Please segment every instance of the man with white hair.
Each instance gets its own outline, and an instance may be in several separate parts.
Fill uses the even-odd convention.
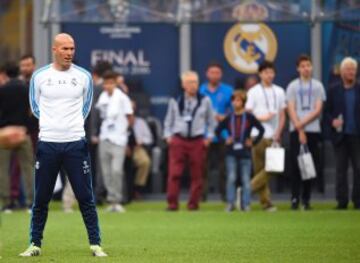
[[[168,207],[167,211],[175,211],[179,209],[179,204],[178,199],[180,191],[180,180],[186,163],[189,163],[191,176],[190,197],[187,205],[189,210],[198,210],[200,198],[202,193],[204,161],[207,147],[214,135],[215,120],[210,99],[199,94],[198,90],[199,86],[199,82],[198,73],[189,71],[182,74],[181,80],[184,92],[177,100],[173,99],[170,100],[164,124],[164,135],[169,146],[169,154],[167,194]]]
[[[331,127],[332,137],[336,158],[336,195],[337,205],[336,209],[342,210],[347,208],[349,200],[349,191],[347,170],[350,161],[353,169],[353,176],[352,199],[355,209],[360,209],[360,84],[356,81],[357,65],[357,61],[352,58],[348,57],[341,61],[340,69],[341,81],[328,89],[328,101],[326,105],[326,118],[328,123]]]

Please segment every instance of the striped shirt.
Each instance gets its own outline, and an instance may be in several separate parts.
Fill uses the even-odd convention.
[[[55,69],[51,63],[35,71],[30,82],[29,98],[31,108],[33,113],[39,120],[39,126],[40,130],[39,137],[40,141],[55,142],[69,142],[79,140],[85,136],[84,121],[89,113],[91,106],[93,91],[92,77],[89,72],[82,68],[73,64],[67,71],[60,71]]]

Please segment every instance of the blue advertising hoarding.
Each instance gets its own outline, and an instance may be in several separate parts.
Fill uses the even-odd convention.
[[[230,84],[234,85],[236,79],[244,78],[249,74],[256,74],[258,64],[265,59],[274,61],[277,71],[275,82],[284,87],[297,75],[295,63],[298,56],[304,53],[310,55],[310,25],[305,23],[267,24],[245,24],[224,23],[220,24],[192,24],[192,61],[193,69],[199,71],[203,81],[205,78],[205,72],[207,64],[213,60],[221,63],[224,67],[224,81]]]
[[[78,64],[90,70],[99,60],[106,60],[112,63],[116,71],[123,74],[128,81],[137,83],[142,91],[149,97],[151,114],[163,120],[166,111],[168,99],[179,92],[179,31],[177,26],[169,24],[153,23],[132,24],[125,26],[118,26],[110,24],[63,23],[62,30],[73,35],[77,44],[76,59]],[[265,59],[274,60],[277,70],[276,83],[284,87],[296,76],[295,61],[299,54],[304,53],[310,54],[310,25],[303,23],[271,24],[259,24],[253,25],[226,23],[206,24],[195,23],[191,24],[192,32],[191,55],[192,68],[200,73],[201,79],[204,80],[205,67],[210,61],[215,60],[223,64],[224,68],[224,81],[234,85],[236,79],[243,78],[248,74],[255,72],[258,64]]]
[[[360,21],[344,21],[342,22],[327,22],[322,25],[322,51],[323,73],[323,78],[324,82],[330,84],[338,79],[339,75],[339,66],[341,62],[345,57],[350,56],[360,62]]]
[[[124,75],[126,80],[136,84],[136,94],[141,93],[149,97],[151,114],[156,116],[162,119],[165,114],[169,96],[175,93],[178,86],[178,27],[168,24],[134,24],[123,26],[119,26],[110,24],[63,23],[62,28],[63,32],[70,33],[74,38],[76,42],[76,54],[75,59],[78,64],[90,70],[99,61],[106,60],[113,64],[114,70]]]

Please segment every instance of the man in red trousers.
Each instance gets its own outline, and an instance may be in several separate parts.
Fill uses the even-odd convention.
[[[176,211],[179,207],[179,203],[178,199],[180,190],[180,181],[186,162],[190,167],[191,178],[190,197],[188,203],[188,210],[198,210],[203,184],[203,173],[206,148],[209,144],[214,134],[215,120],[210,99],[201,95],[198,93],[199,83],[199,78],[196,72],[189,71],[182,74],[181,79],[184,92],[179,98],[170,100],[164,126],[164,135],[169,146],[169,164],[167,192],[168,211]]]

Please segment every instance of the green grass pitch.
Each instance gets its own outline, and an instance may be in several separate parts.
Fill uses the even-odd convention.
[[[90,254],[84,226],[79,212],[65,214],[59,209],[59,205],[53,203],[44,235],[42,257],[22,259],[16,256],[28,246],[28,231],[30,216],[25,211],[2,215],[0,234],[1,243],[0,262],[69,262],[73,263],[84,262],[272,262],[327,262],[360,262],[360,212],[355,210],[341,211],[333,211],[334,204],[326,203],[314,203],[314,210],[309,212],[288,210],[288,204],[279,204],[280,210],[275,213],[267,213],[259,210],[257,205],[250,213],[225,213],[223,203],[204,203],[199,212],[189,212],[184,209],[177,213],[164,211],[165,204],[160,202],[147,202],[128,205],[126,214],[114,214],[105,212],[103,208],[99,208],[99,213],[104,250],[109,254],[109,258],[93,258]]]

